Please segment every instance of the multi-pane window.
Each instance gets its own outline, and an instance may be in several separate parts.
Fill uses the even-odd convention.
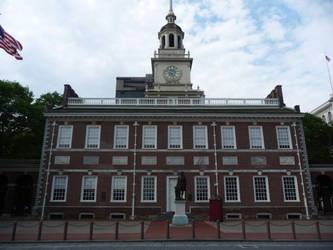
[[[124,149],[128,148],[128,126],[126,125],[117,125],[115,126],[114,141],[114,148],[119,149]]]
[[[96,201],[97,180],[97,176],[83,176],[82,182],[81,195],[81,201]]]
[[[142,179],[141,199],[142,202],[156,202],[156,177],[154,176],[143,176]]]
[[[250,126],[249,128],[249,132],[250,148],[255,149],[263,149],[264,147],[262,128],[261,126]]]
[[[208,202],[210,197],[209,178],[209,177],[208,177],[199,176],[195,177],[195,201],[198,202]]]
[[[51,201],[66,201],[67,185],[68,181],[68,177],[66,176],[55,176],[53,177],[52,190],[51,197]]]
[[[86,131],[86,148],[99,148],[100,144],[100,126],[87,126]]]
[[[236,147],[235,131],[235,127],[233,126],[222,126],[221,128],[222,146],[223,149],[235,149]]]
[[[126,176],[113,176],[112,179],[112,194],[111,201],[116,202],[125,202],[126,200],[127,183],[127,179]]]
[[[292,149],[292,145],[291,140],[290,131],[288,126],[277,126],[276,129],[277,134],[278,148],[281,149]]]
[[[59,126],[58,134],[58,138],[57,147],[60,148],[71,148],[72,134],[73,126]]]
[[[254,187],[254,191],[255,201],[258,202],[270,201],[269,192],[268,182],[268,178],[265,176],[255,176],[254,178],[253,176]]]
[[[205,126],[194,126],[193,129],[193,134],[194,148],[199,149],[203,149],[207,148],[207,127]]]
[[[143,148],[148,149],[152,149],[156,148],[157,140],[157,126],[143,126],[143,134],[142,139],[143,137],[143,143],[142,141]]]
[[[283,184],[284,201],[299,201],[299,196],[297,184],[297,180],[295,176],[283,176],[282,178]]]
[[[237,176],[225,176],[224,179],[225,198],[225,201],[228,202],[235,202],[240,201],[239,188],[239,181]]]
[[[170,149],[181,149],[182,147],[182,126],[169,126],[168,129],[168,144]]]

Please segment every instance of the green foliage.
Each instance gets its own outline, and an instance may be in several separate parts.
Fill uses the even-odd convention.
[[[0,80],[0,158],[8,158],[25,159],[38,158],[40,157],[45,121],[43,113],[56,105],[61,104],[62,98],[57,92],[44,94],[34,102],[33,93],[26,87],[21,86],[18,82],[4,81]]]
[[[321,119],[310,114],[306,114],[303,120],[305,137],[306,137],[306,142],[309,159],[309,163],[333,163],[333,126],[327,124]]]

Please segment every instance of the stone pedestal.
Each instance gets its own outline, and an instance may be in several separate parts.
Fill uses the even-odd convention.
[[[188,224],[189,223],[187,215],[185,213],[185,209],[186,201],[184,200],[175,200],[176,210],[172,220],[172,224],[178,226],[184,226]]]

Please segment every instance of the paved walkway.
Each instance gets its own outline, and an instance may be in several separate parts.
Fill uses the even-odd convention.
[[[121,241],[146,240],[248,240],[333,240],[333,220],[328,220],[314,221],[310,221],[272,221],[228,221],[219,223],[207,221],[197,221],[193,224],[181,227],[171,225],[164,221],[121,221],[117,222],[113,221],[71,221],[67,222],[63,221],[44,221],[42,225],[37,221],[20,221],[16,223],[12,221],[0,221],[0,242],[17,241],[34,241],[38,240],[45,241],[83,241],[95,240],[100,241],[110,241],[117,240]]]

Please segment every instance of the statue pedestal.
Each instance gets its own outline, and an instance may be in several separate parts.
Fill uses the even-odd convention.
[[[186,200],[175,200],[176,210],[172,220],[172,224],[178,226],[184,226],[188,224],[189,223],[187,215],[185,214],[185,210]]]

